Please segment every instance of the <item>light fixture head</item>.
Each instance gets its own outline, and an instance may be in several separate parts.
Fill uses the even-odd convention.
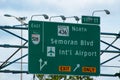
[[[31,17],[31,21],[33,17],[38,16],[43,16],[45,18],[43,19],[48,19],[50,17],[48,15],[44,14],[39,14],[35,15],[32,15]]]
[[[78,21],[81,19],[77,16],[74,16],[75,20]]]
[[[49,19],[49,16],[45,14],[41,14],[43,15],[45,19]]]
[[[66,17],[62,15],[59,16],[63,19],[61,20],[66,20]]]
[[[109,15],[110,13],[110,11],[108,10],[104,10],[106,13],[107,14]]]
[[[66,19],[66,17],[62,15],[58,16],[51,16],[49,19],[50,22],[51,20],[51,18],[60,17],[63,21],[63,23]]]
[[[17,19],[23,20],[23,21],[27,19],[27,17],[20,17]]]
[[[6,14],[3,15],[7,17],[12,17],[12,15]]]

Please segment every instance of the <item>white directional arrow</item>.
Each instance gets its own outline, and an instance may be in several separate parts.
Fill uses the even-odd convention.
[[[40,72],[42,70],[45,65],[47,65],[47,61],[44,61],[44,64],[43,61],[40,57],[39,63],[40,61]],[[42,65],[42,63],[43,63],[43,64]]]
[[[80,66],[80,64],[76,64],[78,65],[75,67],[73,71],[75,72]]]

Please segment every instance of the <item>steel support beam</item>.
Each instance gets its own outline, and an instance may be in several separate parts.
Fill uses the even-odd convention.
[[[24,30],[28,30],[28,27],[22,27],[10,26],[0,26],[0,29],[19,29]]]
[[[17,37],[25,41],[29,41],[28,40],[21,37],[7,30],[3,29],[0,29],[10,34],[12,34],[12,35]]]
[[[111,53],[120,53],[120,51],[110,50],[100,50],[100,52]]]
[[[0,70],[0,73],[11,73],[15,74],[24,73],[29,74],[29,72],[27,71],[23,71],[11,70]],[[110,77],[117,77],[117,75],[113,74],[101,74],[98,76]]]
[[[118,37],[116,37],[115,40],[114,39],[111,43],[112,46],[118,39]],[[107,45],[109,46],[105,48],[106,51],[109,47],[110,49],[110,45]],[[105,52],[101,52],[101,54],[99,55],[101,55]]]
[[[100,76],[112,77],[116,77],[115,74],[100,74]]]
[[[2,46],[0,43],[0,47],[9,48],[28,48],[28,46],[15,45],[3,44]]]
[[[102,32],[99,34],[104,35],[108,35],[120,37],[120,32],[119,34],[115,33],[110,33]]]
[[[17,27],[18,25],[16,25],[14,26],[0,26],[0,29],[17,29],[28,30],[28,27],[21,27]],[[116,36],[120,36],[120,32],[119,34],[115,33],[110,33],[102,32],[99,34],[103,35],[107,35]],[[20,25],[18,26],[21,26],[23,25]]]
[[[120,56],[120,54],[117,55],[101,63],[100,65],[102,65],[116,58]]]
[[[23,73],[27,73],[28,75],[28,71],[23,71],[11,70],[0,70],[0,73],[11,73],[16,74]]]
[[[21,59],[27,56],[29,54],[26,54],[21,57],[5,65],[0,67],[0,69],[2,69],[8,66]]]
[[[102,40],[100,40],[101,42],[110,46],[118,50],[120,50],[120,48],[117,47],[112,45],[113,44],[110,44]]]
[[[17,49],[8,59],[3,62],[0,66],[1,67],[7,63],[17,52],[21,49],[21,47]],[[23,46],[27,44],[27,43],[26,41],[23,45]]]
[[[120,68],[120,66],[113,66],[103,65],[100,67],[111,67],[116,68]]]

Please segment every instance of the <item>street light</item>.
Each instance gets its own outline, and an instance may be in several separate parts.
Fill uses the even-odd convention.
[[[28,18],[26,17],[18,17],[8,14],[4,14],[4,16],[9,17],[13,17],[17,20],[23,25],[27,25],[26,24],[24,21]]]
[[[51,16],[49,19],[50,22],[51,20],[51,18],[60,17],[63,21],[63,23],[66,19],[66,17],[62,15],[58,16]]]
[[[21,24],[21,25],[25,25],[26,27],[27,23],[23,22],[25,21],[27,17],[18,17],[8,14],[4,14],[4,16],[8,17],[12,17],[19,21]],[[23,59],[21,59],[21,72],[23,70],[23,66],[22,65]],[[23,36],[23,32],[21,28],[21,39]],[[22,56],[23,55],[22,48],[21,49],[21,58]],[[21,40],[21,47],[23,45],[22,38]],[[22,78],[22,72],[21,74],[21,80]]]
[[[74,18],[77,22],[77,24],[80,19],[78,16],[71,16],[69,17],[65,17],[68,18]]]
[[[94,12],[93,10],[92,16],[94,16],[94,13],[97,12],[103,12],[104,11],[108,16],[110,13],[110,11],[108,10],[95,10]]]
[[[48,15],[44,14],[40,14],[36,15],[32,15],[31,17],[31,21],[33,17],[36,16],[42,16],[46,19],[50,18],[49,17]]]

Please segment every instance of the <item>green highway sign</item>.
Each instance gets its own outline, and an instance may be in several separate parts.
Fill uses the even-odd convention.
[[[55,22],[37,21],[30,21],[29,24],[29,48],[28,65],[29,73],[38,74],[58,74],[77,75],[89,75],[98,76],[100,73],[100,27],[97,25],[76,24],[70,23],[61,23]]]
[[[82,16],[82,23],[95,24],[100,24],[100,17],[92,16]]]

